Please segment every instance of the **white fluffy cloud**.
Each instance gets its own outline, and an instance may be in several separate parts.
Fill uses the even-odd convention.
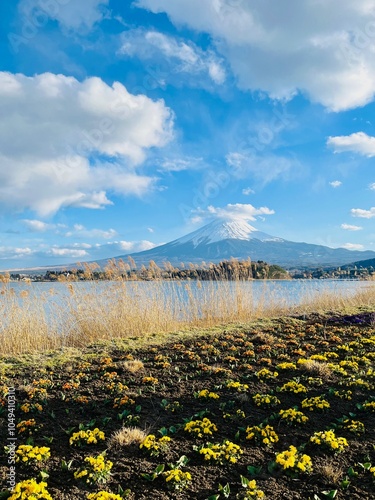
[[[49,230],[55,228],[55,224],[49,224],[39,220],[33,219],[34,220],[27,219],[23,219],[25,220],[22,220],[23,225],[26,226],[29,231],[34,232],[44,232]]]
[[[123,241],[116,242],[116,246],[122,251],[127,252],[125,253],[133,252],[137,252],[151,249],[157,246],[153,243],[147,240],[135,241],[129,241],[121,240]]]
[[[205,219],[215,217],[215,218],[230,219],[242,219],[247,221],[249,220],[253,221],[256,220],[256,216],[265,215],[271,215],[275,213],[274,210],[264,207],[257,208],[250,204],[242,204],[239,203],[235,204],[228,204],[224,207],[220,207],[208,206],[207,209],[197,209],[193,211],[194,213],[193,222],[200,222]]]
[[[101,21],[106,14],[109,0],[57,0],[53,1],[43,0],[22,0],[19,4],[19,12],[28,19],[35,20],[34,24],[43,23],[43,15],[57,21],[61,27],[72,31],[89,30],[97,23]]]
[[[317,102],[334,111],[339,111],[365,105],[373,99],[375,92],[375,53],[373,49],[375,38],[375,0],[359,0],[352,2],[333,0],[329,2],[290,0],[287,4],[273,0],[266,0],[251,2],[244,0],[173,0],[137,0],[136,4],[155,13],[165,12],[175,24],[210,34],[216,43],[217,49],[228,60],[241,88],[248,90],[260,90],[277,99],[290,99],[299,91],[307,95],[310,100]]]
[[[361,244],[345,243],[342,247],[347,249],[350,250],[363,250],[364,248],[365,247]]]
[[[329,185],[334,188],[340,187],[342,184],[342,182],[337,180],[331,182],[329,182]]]
[[[375,156],[375,137],[368,136],[365,132],[358,132],[347,136],[339,136],[329,137],[327,141],[327,145],[333,149],[334,153],[351,152],[357,153],[364,156],[369,157]]]
[[[373,218],[375,217],[375,207],[371,207],[370,210],[360,209],[351,209],[351,213],[353,217],[366,218],[368,219]]]
[[[70,77],[48,73],[30,77],[19,74],[0,72],[0,107],[6,119],[0,122],[0,204],[18,210],[29,208],[43,215],[51,214],[65,206],[85,207],[93,209],[102,208],[111,203],[107,196],[107,191],[125,195],[130,194],[142,195],[150,189],[154,182],[154,178],[136,173],[135,167],[144,161],[149,148],[164,146],[172,138],[173,116],[162,100],[154,101],[143,95],[131,95],[122,84],[115,82],[111,87],[98,78],[89,78],[82,82]]]
[[[363,227],[355,225],[352,225],[344,223],[342,225],[341,223],[341,228],[345,230],[354,231],[362,230],[363,228]]]
[[[143,60],[157,62],[162,59],[165,63],[165,67],[156,71],[155,70],[150,74],[150,78],[154,78],[159,85],[165,85],[165,81],[170,79],[177,73],[183,74],[186,81],[186,74],[192,75],[197,83],[197,77],[203,77],[208,76],[216,84],[222,84],[225,80],[226,76],[222,59],[217,56],[212,50],[205,51],[198,47],[190,41],[186,42],[164,34],[154,31],[146,31],[142,29],[134,29],[126,31],[122,35],[122,45],[118,53],[129,56],[135,56]]]
[[[31,248],[27,247],[18,247],[0,246],[0,259],[3,260],[15,260],[19,258],[21,259],[25,257],[29,256],[33,254],[33,250]]]
[[[47,255],[50,255],[56,257],[65,257],[78,258],[85,257],[89,255],[87,251],[82,249],[63,248],[59,247],[52,247],[47,253]]]

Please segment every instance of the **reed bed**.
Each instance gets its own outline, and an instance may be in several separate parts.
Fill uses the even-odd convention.
[[[241,280],[229,281],[170,281],[156,280],[148,282],[130,280],[120,276],[111,276],[111,281],[94,281],[58,283],[49,289],[49,283],[43,283],[44,293],[39,292],[41,284],[29,283],[26,288],[17,293],[14,284],[4,277],[0,287],[0,311],[2,319],[0,330],[0,350],[3,355],[13,355],[25,353],[43,352],[64,347],[82,347],[98,341],[120,338],[141,338],[185,329],[204,328],[225,324],[244,323],[259,319],[295,314],[306,315],[313,312],[340,311],[355,307],[372,308],[375,304],[375,282],[368,281],[368,286],[350,295],[336,292],[307,292],[301,283],[301,293],[298,304],[291,304],[286,297],[282,298],[276,287],[273,295],[265,285],[263,291],[255,297],[252,283]]]

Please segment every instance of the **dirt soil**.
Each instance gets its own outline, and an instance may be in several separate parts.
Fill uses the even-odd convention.
[[[16,387],[16,423],[33,418],[37,425],[17,434],[17,445],[28,443],[50,447],[51,457],[45,464],[27,465],[21,462],[16,463],[16,482],[31,478],[40,479],[40,471],[44,469],[49,492],[54,500],[87,499],[87,494],[102,490],[138,500],[232,498],[245,498],[246,489],[241,485],[241,476],[256,480],[256,487],[269,499],[319,499],[330,498],[359,500],[375,498],[375,458],[375,328],[367,321],[348,322],[335,316],[334,321],[324,322],[317,318],[307,319],[286,318],[265,323],[263,327],[242,327],[203,337],[130,351],[118,348],[91,346],[82,351],[82,360],[67,360],[54,365],[52,355],[38,366],[15,364],[3,359],[0,383],[0,432],[3,444],[7,444],[7,386]],[[139,443],[110,446],[111,435],[123,427],[137,427],[159,438],[165,434],[171,438],[169,449],[156,456],[139,447]],[[74,472],[83,465],[85,457],[97,455],[106,450],[106,459],[113,462],[111,475],[105,483],[89,486],[74,478]],[[289,475],[275,464],[275,455],[288,449],[291,444],[312,458],[312,473]],[[225,439],[237,444],[243,452],[235,463],[207,461],[196,449],[207,443],[222,443]],[[181,469],[193,478],[184,490],[174,490],[163,474],[147,479],[161,463],[167,472],[184,454],[189,461]],[[348,445],[341,453],[311,444],[310,437],[316,432],[333,428],[337,436],[346,438]],[[80,429],[98,428],[105,433],[105,441],[76,447],[69,444],[69,438]],[[279,440],[271,447],[247,438],[249,427],[271,425]],[[206,418],[215,424],[218,431],[200,438],[185,431],[186,422]],[[295,407],[309,418],[305,424],[288,425],[280,418],[279,411]],[[0,482],[3,486],[1,498],[7,498],[8,456],[2,447],[0,453]],[[325,410],[302,408],[302,401],[319,395],[330,404]],[[274,406],[266,403],[258,407],[252,397],[257,394],[275,395],[280,402]],[[288,392],[280,389],[289,381],[304,385],[306,392]],[[353,432],[345,418],[363,424],[365,432]],[[219,397],[199,397],[199,393],[206,389]],[[227,493],[218,489],[228,484]],[[123,398],[122,405],[114,407]]]

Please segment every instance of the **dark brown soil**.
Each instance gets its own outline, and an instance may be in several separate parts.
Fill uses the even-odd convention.
[[[371,463],[375,467],[375,412],[362,408],[363,402],[375,400],[375,372],[371,371],[375,358],[375,329],[365,322],[350,324],[334,322],[325,325],[320,322],[288,318],[276,321],[263,328],[245,328],[187,341],[128,352],[115,348],[102,353],[94,345],[83,353],[81,362],[68,362],[53,369],[24,366],[16,376],[3,375],[0,382],[3,393],[3,411],[0,417],[0,431],[3,443],[7,444],[7,419],[5,386],[16,386],[16,422],[34,417],[38,427],[28,438],[32,445],[51,447],[51,457],[44,466],[28,467],[21,463],[16,463],[17,481],[37,477],[43,467],[48,474],[48,489],[53,499],[85,499],[88,493],[102,490],[118,493],[119,489],[130,490],[127,497],[141,500],[160,499],[206,499],[219,493],[219,485],[229,484],[231,498],[246,490],[241,486],[241,475],[254,480],[267,499],[314,499],[333,498],[333,491],[337,490],[337,499],[363,500],[375,498],[375,476],[359,464]],[[124,425],[139,427],[160,438],[162,428],[172,439],[167,453],[152,457],[137,444],[108,448],[109,437]],[[96,455],[106,450],[106,459],[113,461],[112,475],[105,484],[88,487],[74,479],[74,473],[89,455]],[[277,454],[291,446],[302,447],[312,460],[312,473],[291,477],[272,465]],[[237,463],[217,464],[205,461],[193,448],[206,442],[221,443],[225,438],[237,444],[244,450]],[[170,490],[162,474],[150,482],[142,474],[152,474],[158,465],[164,464],[167,471],[184,454],[189,460],[182,470],[190,472],[193,481],[182,491]],[[335,428],[336,435],[347,438],[349,446],[341,453],[337,454],[313,446],[308,440],[315,432]],[[69,445],[69,437],[81,426],[92,429],[96,427],[105,432],[106,440],[101,444],[74,447]],[[280,440],[271,448],[246,439],[246,427],[263,424],[272,425]],[[184,429],[186,421],[201,419],[205,416],[216,424],[218,431],[206,440],[189,435]],[[304,425],[288,426],[279,419],[278,411],[298,406],[310,420]],[[297,360],[327,354],[326,363],[334,363],[335,367],[326,373],[316,371],[320,366],[307,370]],[[323,395],[331,407],[323,412],[303,410],[300,405],[303,399]],[[256,407],[252,398],[256,393],[276,395],[282,403],[273,408]],[[339,425],[344,416],[364,424],[365,434],[355,435]],[[5,497],[9,456],[1,450],[0,463],[0,479]],[[308,388],[308,393],[279,392],[279,388],[292,379]],[[30,387],[44,387],[41,379],[48,380],[47,397],[30,396]],[[256,375],[263,367],[278,374],[277,378],[261,380]],[[133,358],[143,362],[143,368],[133,373],[124,364]],[[26,403],[39,402],[44,409],[25,413],[20,407]],[[127,394],[134,402],[114,409],[114,400]],[[205,388],[219,395],[219,399],[201,399],[196,395]],[[237,381],[248,386],[243,392],[227,387],[228,381]],[[296,362],[297,369],[280,369],[275,366],[285,362]],[[344,394],[351,390],[351,400],[334,396],[335,391]],[[17,436],[17,445],[25,444],[28,437],[22,433]],[[120,383],[126,386],[117,393],[109,385]],[[63,470],[61,461],[71,462],[70,470]],[[259,468],[255,476],[251,476],[247,466]],[[87,403],[77,401],[78,396],[87,396]],[[236,416],[238,410],[243,410],[245,417]],[[152,377],[158,381],[147,381],[146,377]]]

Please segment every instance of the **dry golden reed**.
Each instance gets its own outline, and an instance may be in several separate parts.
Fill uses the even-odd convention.
[[[350,296],[334,292],[303,292],[297,305],[288,304],[286,297],[282,301],[280,292],[272,295],[266,282],[263,291],[254,295],[252,281],[185,281],[173,280],[165,281],[158,279],[158,268],[154,265],[152,274],[157,277],[151,281],[141,281],[122,277],[124,269],[113,266],[107,271],[110,281],[94,281],[56,283],[52,286],[48,283],[29,284],[20,294],[15,292],[15,285],[5,276],[0,284],[0,310],[2,321],[0,328],[0,352],[4,355],[39,352],[66,347],[79,348],[98,341],[120,338],[147,338],[152,335],[186,329],[212,327],[224,324],[244,323],[262,318],[293,314],[307,314],[314,312],[345,310],[349,307],[360,306],[369,307],[375,305],[375,282],[368,281],[367,286]],[[88,267],[86,279],[92,277],[93,270]]]

